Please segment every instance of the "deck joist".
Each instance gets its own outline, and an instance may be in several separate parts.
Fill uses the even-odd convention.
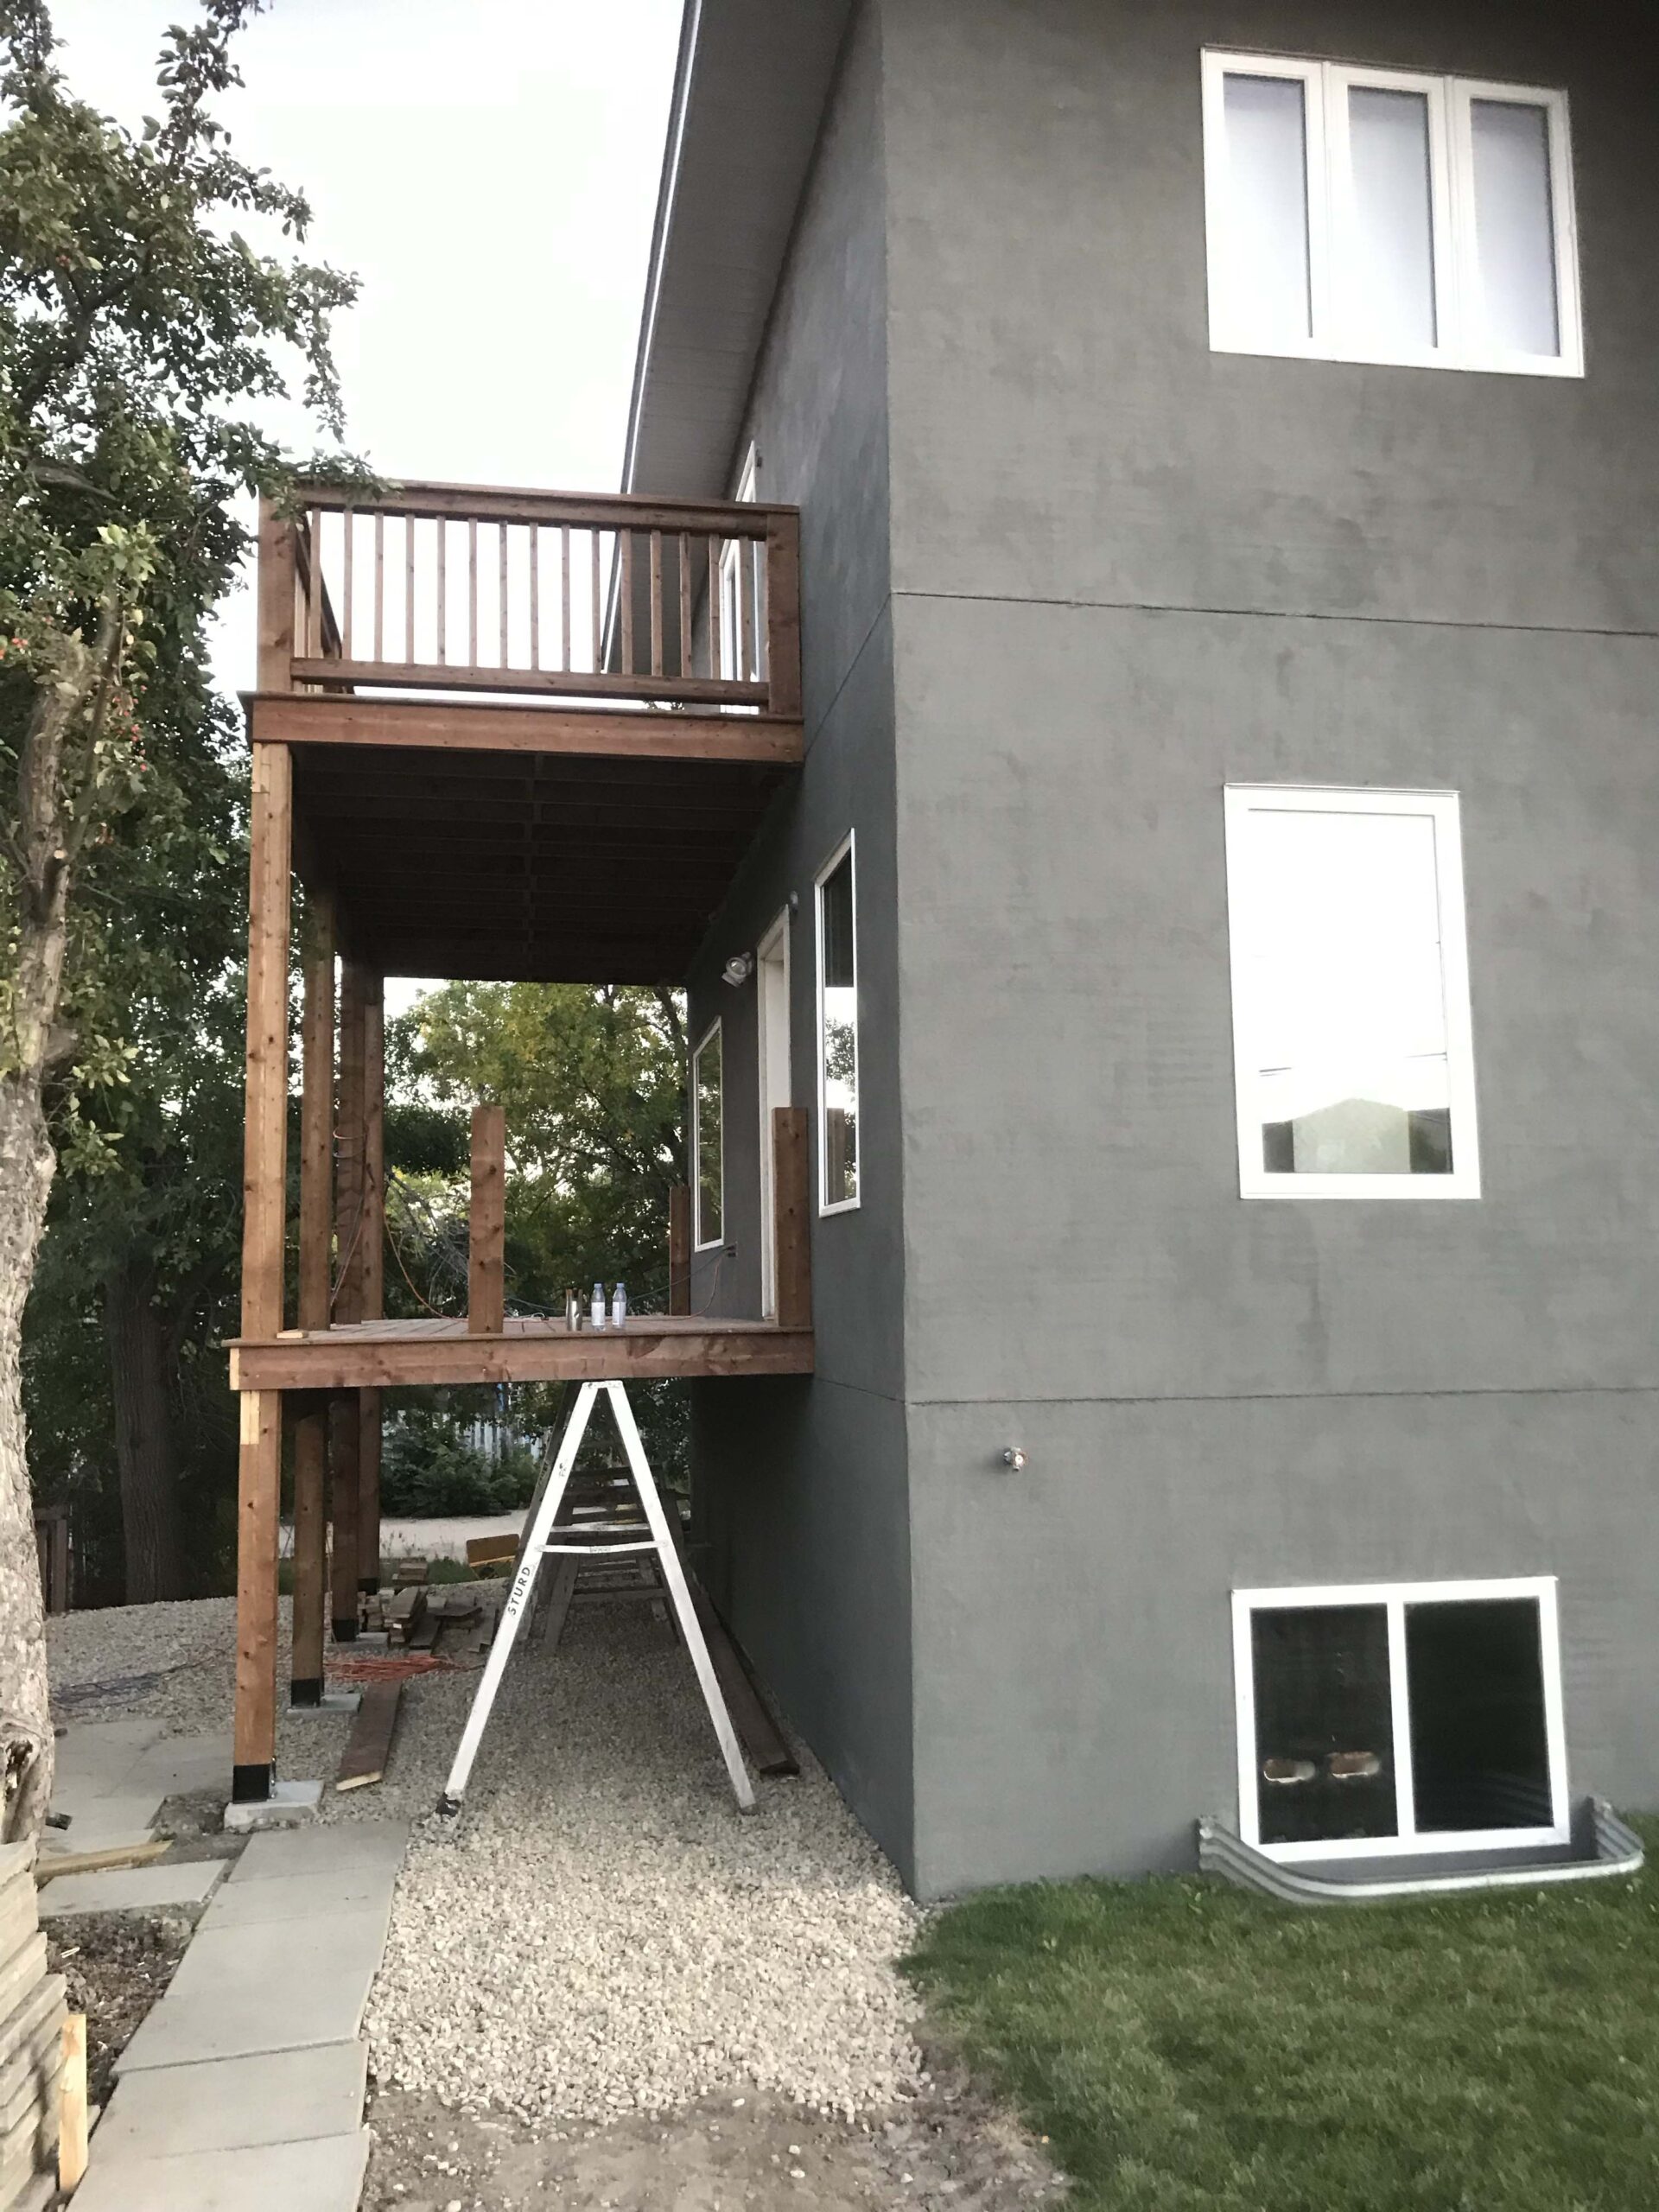
[[[787,1329],[768,1322],[677,1316],[632,1318],[620,1329],[569,1331],[562,1320],[509,1317],[499,1335],[471,1334],[461,1319],[378,1320],[314,1331],[290,1331],[267,1339],[239,1338],[230,1346],[232,1388],[241,1391],[335,1390],[417,1385],[747,1377],[810,1374],[815,1363],[812,1331]]]

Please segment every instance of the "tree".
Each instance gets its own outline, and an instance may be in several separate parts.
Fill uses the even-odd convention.
[[[159,65],[160,112],[137,138],[73,97],[57,67],[48,0],[0,0],[0,917],[9,954],[0,995],[0,1741],[6,1838],[34,1832],[50,1797],[52,1747],[21,1389],[21,1331],[60,1143],[96,1142],[81,1102],[120,1083],[130,1049],[99,987],[99,957],[113,939],[108,918],[82,895],[87,861],[143,790],[173,776],[172,727],[149,713],[146,693],[202,691],[204,618],[231,582],[246,541],[234,504],[251,487],[279,493],[289,480],[281,452],[248,410],[286,396],[296,365],[305,403],[337,435],[340,399],[328,345],[331,315],[354,296],[351,280],[289,255],[257,252],[232,225],[248,218],[302,244],[310,217],[303,198],[236,159],[208,104],[238,79],[230,48],[262,0],[203,0],[199,27],[170,33]]]

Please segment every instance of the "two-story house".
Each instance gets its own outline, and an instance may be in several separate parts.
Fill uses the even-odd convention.
[[[691,966],[694,1309],[761,1314],[773,1300],[770,1109],[810,1108],[815,1374],[696,1383],[696,1523],[712,1588],[777,1698],[920,1895],[1007,1878],[1191,1865],[1197,1816],[1214,1813],[1271,1859],[1499,1866],[1562,1848],[1580,1797],[1659,1801],[1650,1670],[1659,1630],[1659,300],[1648,242],[1659,218],[1659,33],[1637,10],[1272,0],[690,0],[686,15],[632,415],[627,489],[800,508],[804,765],[778,792]],[[751,676],[737,620],[722,632],[728,679]]]

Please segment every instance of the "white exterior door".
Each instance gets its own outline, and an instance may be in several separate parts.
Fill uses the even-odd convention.
[[[758,950],[756,969],[761,1204],[761,1286],[763,1318],[773,1319],[776,1313],[775,1253],[776,1237],[776,1205],[772,1116],[774,1109],[791,1104],[789,997],[789,918],[787,910],[779,917]]]

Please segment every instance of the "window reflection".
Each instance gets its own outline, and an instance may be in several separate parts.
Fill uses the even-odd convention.
[[[824,1208],[855,1203],[859,1194],[857,1001],[854,863],[850,847],[819,887],[822,1185]]]

